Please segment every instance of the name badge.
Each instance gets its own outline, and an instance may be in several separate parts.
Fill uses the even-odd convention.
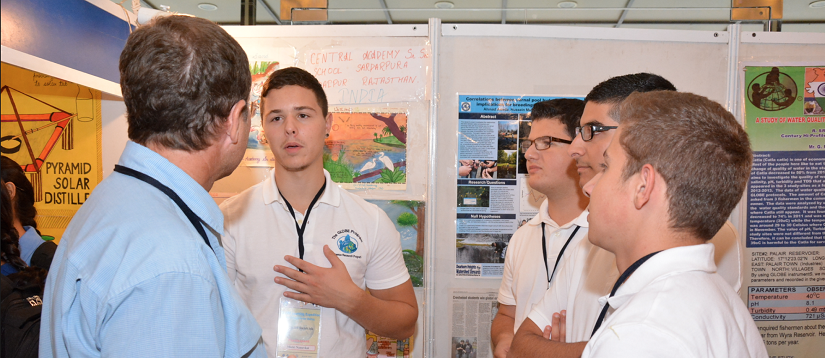
[[[321,315],[321,306],[314,304],[299,301],[285,297],[281,297],[279,311],[277,346],[276,357],[315,358],[319,356],[320,345]]]

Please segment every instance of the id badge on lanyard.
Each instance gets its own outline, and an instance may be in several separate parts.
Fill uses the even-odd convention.
[[[281,297],[279,311],[277,344],[276,357],[315,358],[319,357],[320,346],[321,322],[321,306],[292,299],[285,297]]]

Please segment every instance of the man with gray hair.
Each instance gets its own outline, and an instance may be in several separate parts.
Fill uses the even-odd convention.
[[[194,17],[168,16],[136,29],[130,36],[120,58],[121,85],[127,114],[129,140],[113,173],[99,184],[69,224],[58,247],[47,282],[41,328],[40,357],[104,356],[113,357],[230,357],[267,356],[260,340],[261,330],[227,278],[225,254],[219,237],[223,231],[223,215],[208,192],[215,181],[232,173],[244,155],[250,126],[248,105],[251,83],[248,60],[241,46],[215,23]]]

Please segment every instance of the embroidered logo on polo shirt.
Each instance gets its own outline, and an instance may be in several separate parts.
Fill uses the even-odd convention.
[[[332,238],[336,243],[336,247],[344,254],[338,254],[338,256],[359,258],[362,256],[351,255],[356,252],[357,252],[361,244],[362,240],[359,234],[352,230],[348,229],[342,229],[337,232]]]

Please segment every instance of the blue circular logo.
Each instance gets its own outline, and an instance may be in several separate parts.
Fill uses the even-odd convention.
[[[345,253],[350,254],[354,253],[358,248],[356,240],[352,240],[349,234],[346,234],[345,236],[338,238],[337,242],[339,250]]]

